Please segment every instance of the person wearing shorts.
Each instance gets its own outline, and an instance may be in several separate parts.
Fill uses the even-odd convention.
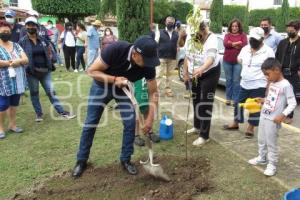
[[[139,107],[139,111],[141,112],[143,118],[147,118],[147,116],[149,108],[149,96],[148,91],[147,82],[145,78],[142,79],[137,81],[134,84],[135,97],[137,101]],[[141,127],[139,122],[137,119],[136,124],[136,131],[134,143],[138,146],[143,146],[145,145],[145,141],[140,136],[139,131]],[[153,133],[153,129],[149,132],[149,136],[152,141],[156,143],[160,142],[160,137]]]

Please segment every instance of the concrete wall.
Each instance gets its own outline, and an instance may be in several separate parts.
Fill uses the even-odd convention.
[[[31,0],[19,0],[18,3],[18,7],[22,9],[31,10],[32,10],[32,7]]]

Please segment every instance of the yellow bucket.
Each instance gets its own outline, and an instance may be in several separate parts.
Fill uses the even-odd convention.
[[[260,112],[261,108],[261,104],[258,102],[257,101],[255,98],[249,98],[244,102],[246,103],[241,103],[238,105],[248,110],[250,114],[251,113],[255,113]]]

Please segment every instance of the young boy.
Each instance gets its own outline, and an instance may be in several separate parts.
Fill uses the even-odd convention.
[[[148,113],[149,105],[148,91],[146,79],[142,78],[144,79],[139,80],[134,83],[134,94],[138,104],[140,112],[141,112],[142,116],[142,117],[146,118]],[[134,143],[138,146],[143,146],[145,145],[145,141],[140,137],[139,132],[140,126],[139,121],[136,121],[136,130],[135,139]],[[155,143],[161,142],[159,136],[150,131],[149,136],[150,134],[150,139]]]
[[[258,149],[259,156],[248,161],[249,164],[254,165],[261,165],[268,164],[264,172],[265,176],[271,176],[275,175],[278,161],[278,149],[277,142],[278,132],[281,127],[281,124],[288,115],[294,110],[297,105],[292,86],[283,76],[281,69],[281,64],[274,58],[269,58],[264,61],[261,68],[267,79],[269,83],[267,90],[267,94],[265,99],[257,99],[263,104],[261,112],[260,121],[258,131],[258,143],[259,151]]]

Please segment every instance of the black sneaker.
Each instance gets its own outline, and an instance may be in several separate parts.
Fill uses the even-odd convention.
[[[77,162],[74,168],[72,173],[72,177],[77,178],[79,178],[85,170],[87,166],[87,163],[84,161],[77,161]]]
[[[138,135],[136,136],[135,137],[134,144],[138,146],[145,146],[145,141]]]
[[[68,120],[71,119],[75,118],[77,116],[75,115],[70,113],[70,112],[65,111],[62,113],[60,113],[60,116]]]
[[[151,133],[150,131],[149,136],[152,142],[157,143],[161,142],[160,141],[160,140],[159,136],[152,132]]]
[[[137,175],[138,173],[138,171],[134,164],[129,161],[121,161],[121,164],[126,171],[131,175]]]
[[[42,122],[43,120],[43,114],[37,114],[36,117],[35,121],[38,122]]]

